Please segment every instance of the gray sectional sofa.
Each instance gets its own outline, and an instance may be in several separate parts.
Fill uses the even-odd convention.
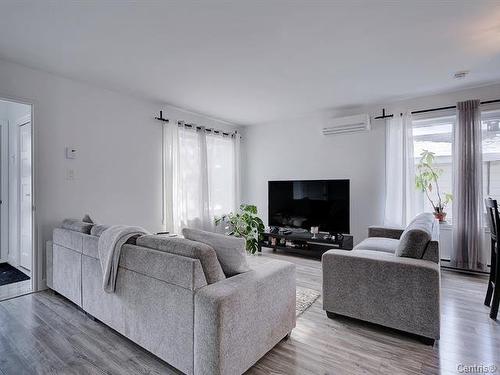
[[[213,274],[220,271],[213,249],[202,243],[185,239],[153,235],[142,236],[123,246],[117,276],[115,293],[106,293],[103,289],[101,268],[98,249],[98,236],[67,229],[58,228],[53,231],[52,266],[51,288],[72,301],[86,312],[186,374],[242,374],[282,339],[288,335],[295,326],[295,266],[291,263],[259,257],[248,257],[250,271],[229,277]]]
[[[369,237],[354,247],[353,251],[331,250],[325,253],[322,258],[323,280],[323,307],[331,318],[337,314],[370,322],[422,336],[429,344],[440,337],[440,277],[439,254],[439,225],[431,213],[417,216],[405,229],[378,227],[369,227]]]

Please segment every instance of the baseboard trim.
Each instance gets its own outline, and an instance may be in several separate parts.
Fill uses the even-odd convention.
[[[470,274],[477,275],[488,275],[491,273],[488,271],[478,271],[460,268],[455,267],[448,265],[444,265],[443,262],[451,262],[448,260],[441,260],[441,268],[450,271],[454,271],[454,272]],[[491,269],[490,265],[486,266]]]

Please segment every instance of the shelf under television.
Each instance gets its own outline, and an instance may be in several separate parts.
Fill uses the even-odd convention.
[[[297,254],[315,257],[320,257],[325,252],[331,249],[337,249],[352,250],[353,246],[353,236],[345,233],[342,241],[333,241],[330,239],[321,238],[320,234],[318,238],[312,238],[311,234],[307,232],[300,233],[284,234],[266,232],[262,241],[259,242],[260,248],[264,247],[272,249],[274,251],[279,250]],[[280,244],[272,245],[270,239],[270,238],[283,239],[290,241],[296,241],[302,243],[305,247],[296,247]]]

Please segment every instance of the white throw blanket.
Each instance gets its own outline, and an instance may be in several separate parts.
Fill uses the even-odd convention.
[[[112,293],[115,291],[116,280],[121,252],[122,246],[132,237],[138,235],[148,234],[148,232],[142,228],[138,227],[119,225],[114,225],[104,231],[99,238],[98,245],[98,249],[103,277],[103,288],[105,292]]]

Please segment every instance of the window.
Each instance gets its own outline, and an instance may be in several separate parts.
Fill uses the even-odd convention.
[[[235,153],[235,140],[230,137],[224,136],[207,135],[207,165],[208,169],[209,201],[209,209],[213,216],[221,216],[230,212],[234,212],[237,207],[235,206],[236,198],[237,184]]]
[[[452,181],[453,129],[457,116],[448,116],[414,120],[412,125],[415,165],[419,162],[421,153],[425,150],[435,153],[435,166],[442,170],[442,176],[438,179],[441,193],[452,193]],[[500,110],[492,110],[490,111],[483,111],[481,116],[482,128],[483,174],[483,188],[484,196],[500,200]],[[432,206],[423,193],[416,205],[418,211],[432,211]],[[452,206],[450,203],[446,209],[448,221],[452,219]],[[432,192],[431,199],[437,199],[437,192]]]
[[[500,110],[494,111],[484,111],[481,116],[482,126],[482,141],[483,163],[483,188],[484,196],[494,198],[492,199],[500,200]]]
[[[456,119],[456,115],[449,116],[413,120],[412,125],[413,144],[414,148],[413,152],[415,161],[415,165],[419,163],[421,154],[425,150],[435,153],[435,159],[434,166],[443,171],[438,181],[441,197],[444,198],[444,193],[452,193],[452,171],[453,129]],[[433,208],[427,197],[423,193],[418,195],[418,200],[416,203],[417,212],[432,212]],[[446,207],[447,216],[447,220],[451,220],[452,216],[452,205],[450,204]],[[430,192],[430,198],[435,202],[438,200],[437,191]],[[499,180],[498,183],[500,194],[500,162],[498,173]]]
[[[239,135],[230,136],[219,134],[214,134],[205,130],[182,127],[175,125],[164,125],[164,171],[163,175],[164,197],[164,220],[167,230],[178,233],[185,227],[214,230],[214,217],[234,212],[239,204],[239,173],[238,169],[239,157]]]

